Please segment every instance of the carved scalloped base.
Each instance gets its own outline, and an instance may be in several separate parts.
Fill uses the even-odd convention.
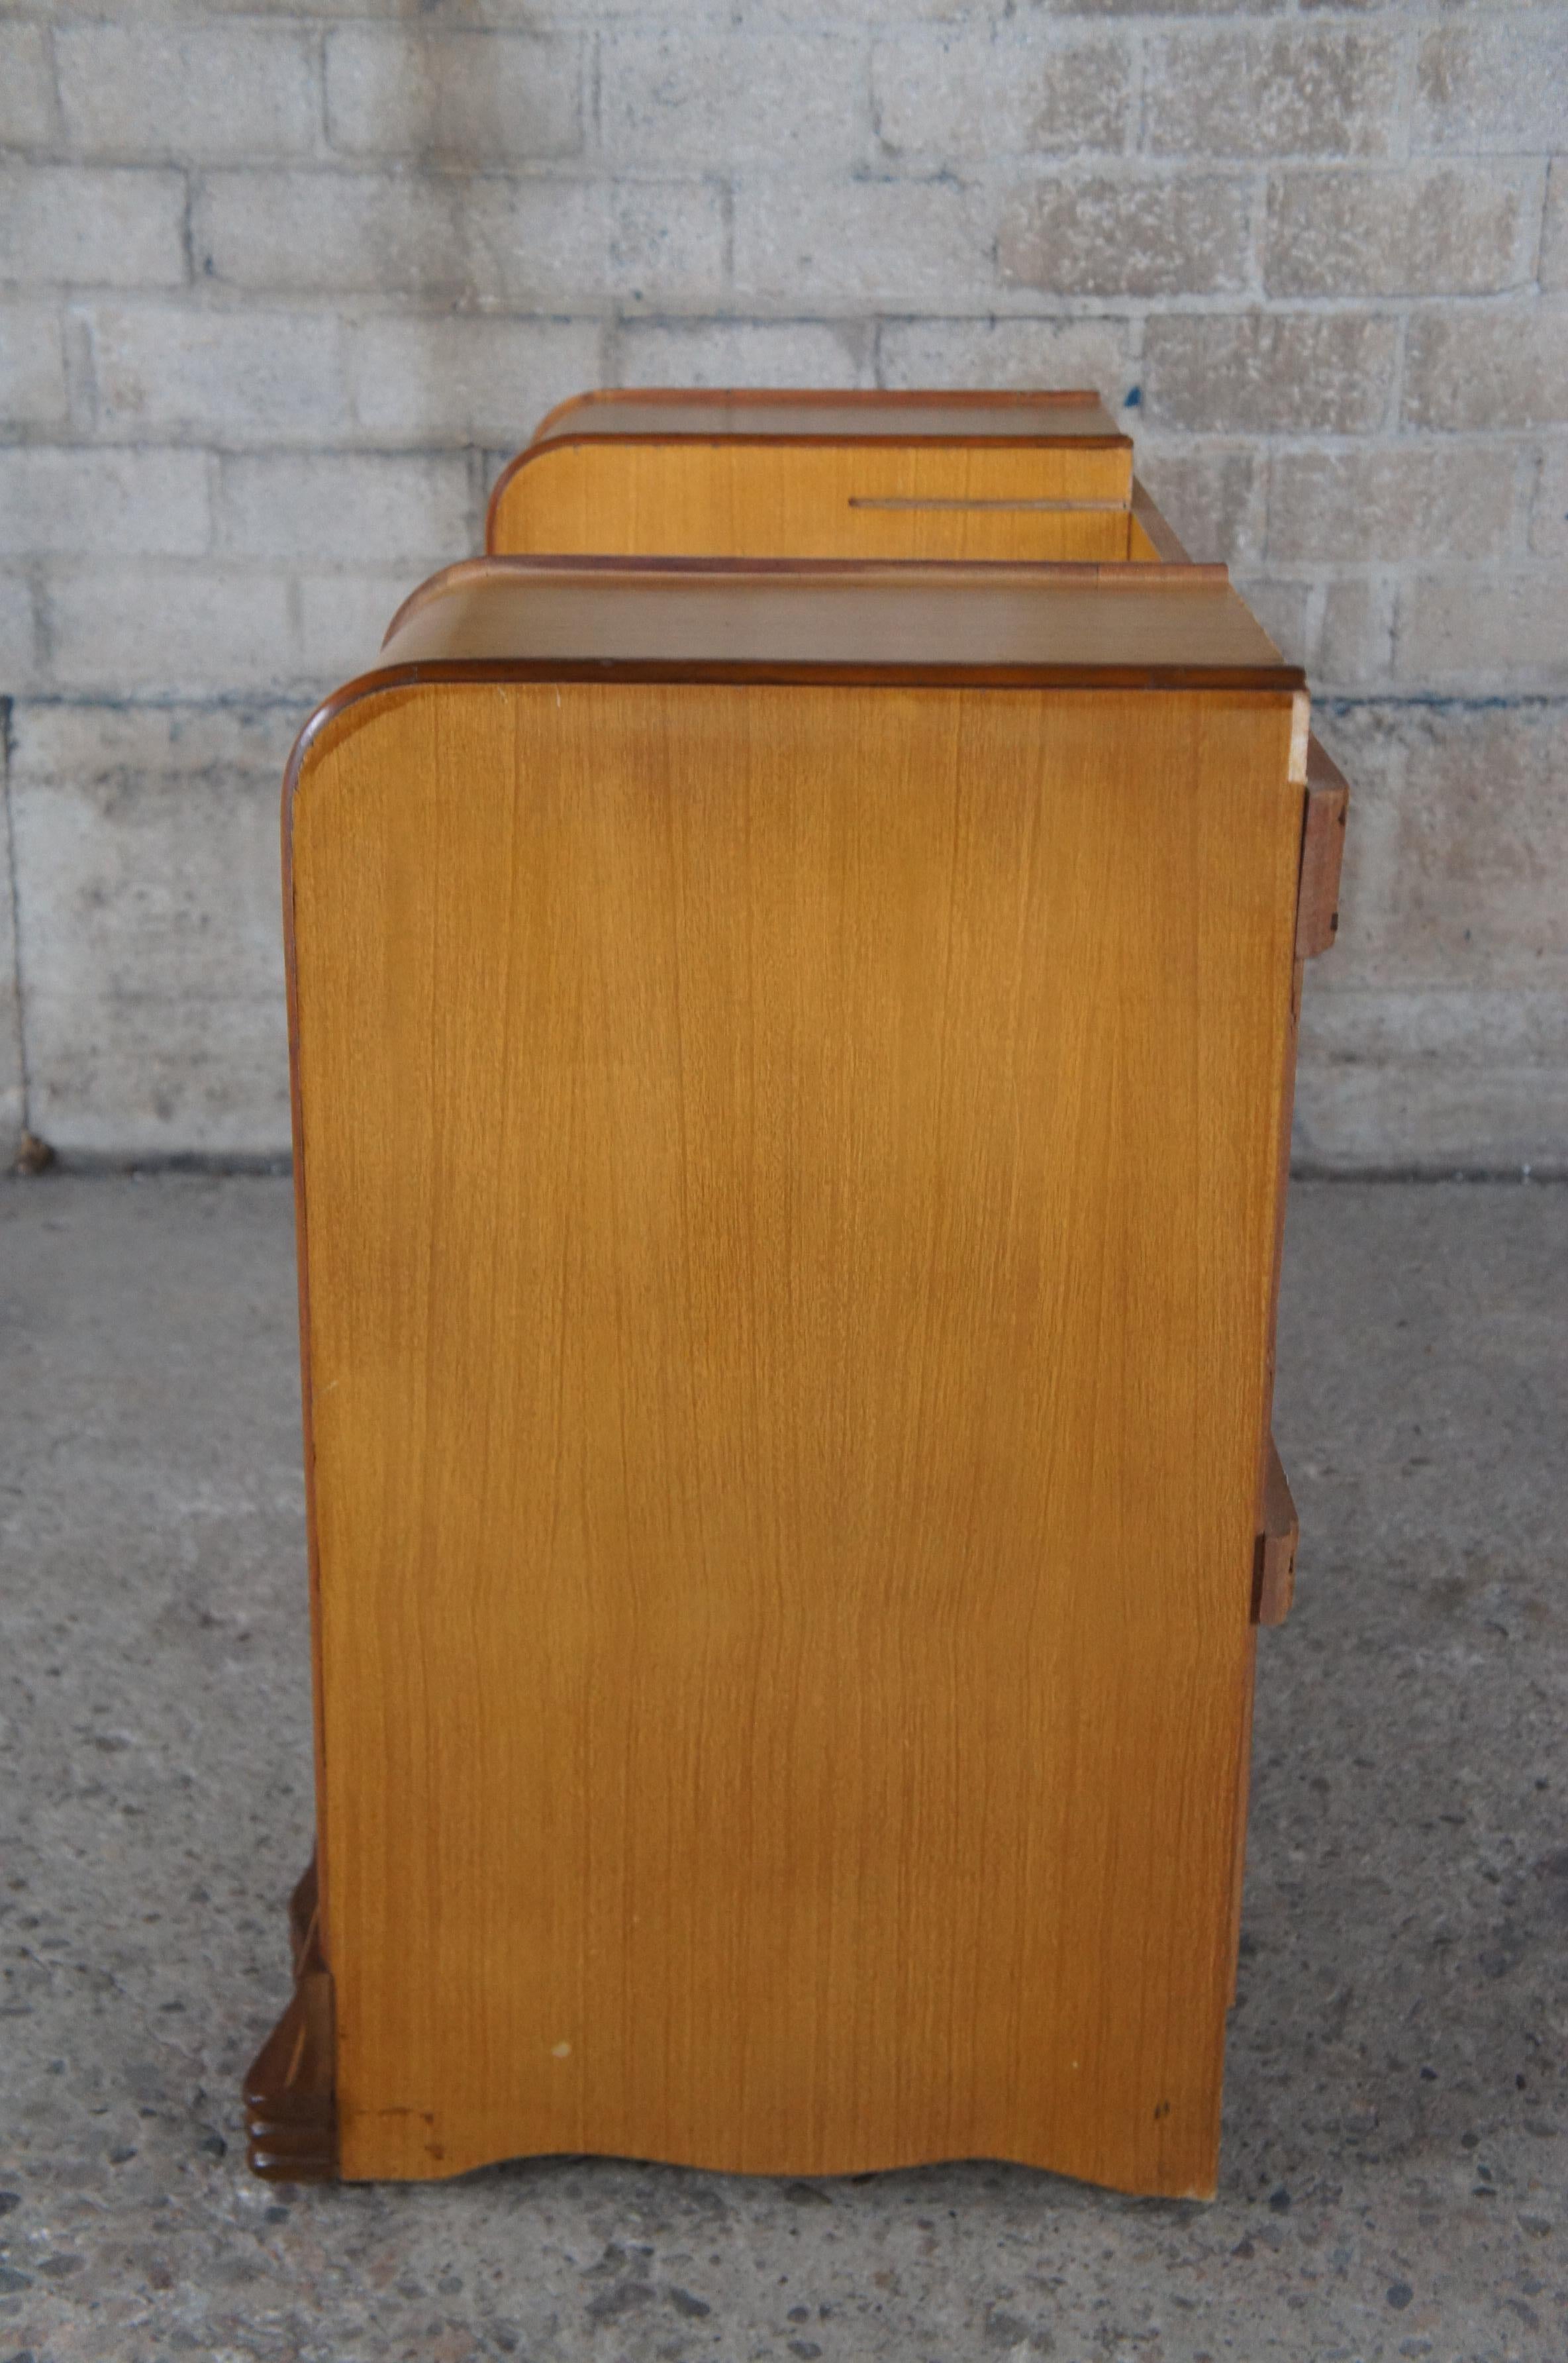
[[[334,1991],[320,1946],[316,1868],[314,1858],[291,1897],[290,1916],[296,1983],[292,2000],[247,2074],[244,2085],[250,2169],[262,2179],[293,2182],[336,2180],[337,2173],[337,2132],[335,2085]]]

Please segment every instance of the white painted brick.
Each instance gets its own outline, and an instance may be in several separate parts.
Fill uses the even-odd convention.
[[[1279,453],[1273,460],[1267,545],[1271,560],[1397,563],[1453,558],[1488,558],[1506,546],[1512,515],[1515,464],[1512,450],[1445,444]]]
[[[994,234],[993,205],[985,194],[945,180],[875,180],[742,183],[734,193],[734,280],[740,297],[778,297],[814,306],[856,303],[896,309],[952,302],[954,289],[979,289],[988,277]]]
[[[727,239],[724,199],[718,189],[707,184],[628,182],[609,191],[609,237],[605,285],[610,294],[642,301],[675,298],[695,303],[712,303],[725,283]],[[525,248],[523,267],[509,292],[525,296],[536,286],[562,296],[573,292],[564,281],[546,275],[525,187],[520,183],[516,195]]]
[[[65,1153],[279,1153],[289,1145],[288,1080],[278,859],[278,796],[282,763],[301,715],[285,709],[138,711],[24,705],[16,711],[13,793],[32,1127]]]
[[[34,447],[0,450],[0,549],[14,553],[200,556],[211,538],[206,460],[201,452]]]
[[[1146,64],[1146,144],[1155,154],[1252,157],[1388,155],[1394,151],[1400,73],[1400,43],[1397,30],[1324,24],[1253,31],[1197,29],[1163,36],[1149,45]]]
[[[58,138],[58,117],[45,28],[39,24],[10,20],[0,22],[0,149],[20,150],[48,147]]]
[[[1560,993],[1419,986],[1407,990],[1335,990],[1329,960],[1309,973],[1298,1053],[1293,1155],[1298,1162],[1347,1172],[1388,1166],[1440,1171],[1556,1167],[1568,1160],[1568,1132],[1560,1113],[1568,1106],[1568,998]]]
[[[469,552],[476,541],[466,461],[460,457],[396,457],[329,451],[229,457],[221,463],[218,512],[220,546],[226,556],[302,560],[321,564],[402,563],[426,571]]]
[[[338,321],[327,314],[273,311],[200,312],[160,306],[97,309],[89,318],[101,426],[118,436],[192,436],[222,443],[309,442],[334,438],[348,425]]]
[[[1278,16],[1291,6],[1293,0],[1043,0],[1043,8],[1057,15],[1080,17],[1239,17],[1250,18]],[[1375,8],[1386,5],[1386,0],[1325,0],[1325,4],[1345,11],[1359,7]],[[1318,5],[1318,0],[1300,0],[1304,8]]]
[[[91,23],[61,26],[54,34],[61,104],[68,137],[81,153],[101,157],[165,157],[183,162],[313,155],[319,143],[321,103],[315,37],[305,29],[284,27]]]
[[[285,294],[350,293],[468,294],[461,222],[464,189],[458,180],[336,171],[304,172],[236,171],[206,173],[197,183],[192,213],[196,272],[223,285]]]
[[[601,183],[591,182],[483,179],[471,183],[465,221],[470,284],[500,302],[569,306],[616,298],[651,303],[672,297],[693,303],[716,301],[724,282],[725,227],[723,197],[715,185],[694,182]]]
[[[1128,384],[1127,334],[1125,324],[1112,320],[971,319],[917,319],[889,322],[881,331],[878,347],[880,382],[891,390],[952,386],[1002,389],[1066,387],[1097,390],[1115,417]]]
[[[12,894],[7,848],[0,844],[0,892],[6,898],[0,911],[0,1165],[10,1169],[20,1147],[26,1121],[19,1003],[16,985]]]
[[[314,694],[324,695],[337,683],[374,667],[387,627],[405,599],[435,568],[415,563],[398,571],[355,570],[303,574],[299,585],[302,638]],[[448,552],[449,560],[469,554],[466,549]]]
[[[1361,693],[1388,684],[1391,667],[1393,600],[1389,586],[1378,582],[1354,578],[1331,582],[1322,586],[1309,650],[1312,688],[1318,693]]]
[[[872,28],[932,24],[960,25],[971,15],[975,0],[769,0],[768,19],[788,25],[810,27],[863,25]],[[695,18],[706,10],[729,21],[737,13],[733,0],[680,0],[682,13]],[[668,17],[675,13],[661,2],[661,15]]]
[[[1261,558],[1265,532],[1265,466],[1253,447],[1162,444],[1138,434],[1134,453],[1135,470],[1194,561],[1247,566]],[[1136,435],[1135,412],[1128,419]]]
[[[1557,444],[1542,457],[1534,487],[1530,529],[1530,548],[1542,557],[1568,559],[1568,446]]]
[[[1465,152],[1549,153],[1562,147],[1568,128],[1568,15],[1560,6],[1531,8],[1468,8],[1461,19],[1436,27],[1422,36],[1418,51],[1413,136],[1417,147]]]
[[[871,385],[870,330],[856,322],[825,324],[809,321],[634,322],[620,332],[615,346],[617,383],[629,386],[756,386],[854,388]]]
[[[1115,38],[1044,36],[1037,26],[997,28],[981,17],[951,29],[903,31],[878,41],[874,58],[873,95],[876,125],[884,148],[894,156],[915,156],[940,165],[981,161],[999,154],[1063,153],[1122,150],[1131,130],[1131,53]]]
[[[1232,430],[1298,434],[1366,432],[1383,425],[1389,401],[1397,351],[1397,327],[1392,320],[1364,313],[1247,314],[1235,316],[1164,316],[1148,321],[1144,340],[1146,399],[1151,418],[1162,425],[1210,432]]]
[[[602,333],[597,322],[544,320],[529,321],[442,316],[371,318],[351,330],[349,364],[356,416],[362,428],[381,438],[416,444],[478,443],[516,449],[525,442],[540,416],[562,398],[602,383]]]
[[[605,29],[599,42],[601,138],[608,164],[616,172],[629,168],[743,168],[750,172],[829,166],[845,172],[864,160],[869,147],[864,42],[826,29],[773,33],[745,27],[644,29],[623,25]]]
[[[1278,174],[1270,185],[1264,280],[1270,294],[1302,295],[1485,294],[1527,283],[1534,266],[1522,235],[1539,203],[1539,182],[1529,168],[1436,166],[1424,169],[1408,165],[1378,172],[1312,170]]]
[[[54,307],[39,304],[0,304],[0,432],[63,427],[69,416],[63,348],[59,316]]]
[[[578,152],[582,139],[582,43],[580,36],[403,29],[380,26],[358,26],[333,31],[326,43],[327,125],[331,146],[345,156],[420,156],[481,165],[557,158]]]
[[[9,731],[0,738],[0,1170],[10,1169],[20,1143],[26,1118],[20,1002],[18,991],[15,925],[16,893],[12,859],[12,836],[9,821]],[[5,593],[0,589],[0,619],[4,614]],[[0,637],[6,627],[0,620]]]
[[[1304,582],[1283,581],[1241,570],[1236,576],[1236,587],[1286,662],[1308,666],[1312,653],[1311,623],[1311,585]]]
[[[1352,782],[1353,818],[1346,840],[1342,925],[1333,958],[1312,971],[1314,987],[1334,992],[1374,986],[1493,989],[1511,984],[1562,993],[1568,984],[1568,937],[1562,926],[1562,879],[1568,871],[1568,802],[1562,785],[1568,760],[1568,706],[1559,700],[1471,706],[1402,702],[1373,704],[1318,720],[1318,726]]]
[[[1568,641],[1560,574],[1542,569],[1496,579],[1469,574],[1419,577],[1400,585],[1395,675],[1400,685],[1420,689],[1463,689],[1483,694],[1499,690],[1568,691]]]
[[[1099,177],[1062,174],[1023,185],[1006,204],[999,231],[998,265],[1003,282],[1055,294],[1157,295],[1165,294],[1240,292],[1250,278],[1250,187],[1239,175],[1142,173]]]
[[[32,585],[19,568],[13,565],[0,571],[0,695],[16,694],[39,684]]]
[[[1549,177],[1543,229],[1540,275],[1541,288],[1554,292],[1568,289],[1568,158],[1560,158],[1552,164]]]
[[[1418,314],[1409,324],[1404,380],[1404,416],[1410,425],[1451,430],[1477,429],[1484,431],[1568,424],[1568,313],[1535,310],[1493,313],[1460,309]]]
[[[171,171],[12,164],[0,169],[0,276],[10,283],[158,287],[182,283],[186,278],[184,239],[185,182],[182,174]]]
[[[722,284],[724,239],[723,199],[717,188],[699,183],[624,183],[613,188],[597,181],[335,172],[296,175],[208,174],[199,189],[195,217],[197,266],[222,284],[282,292],[403,294],[428,297],[528,302],[679,294],[688,300],[716,295]]]
[[[61,690],[158,695],[230,695],[291,688],[301,676],[285,578],[251,568],[151,560],[141,563],[59,564],[48,571],[46,624],[51,680]]]

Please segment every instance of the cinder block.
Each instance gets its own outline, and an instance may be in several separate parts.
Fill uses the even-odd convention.
[[[0,572],[0,694],[17,694],[41,686],[32,586],[25,571],[14,564]]]
[[[822,26],[786,31],[764,31],[746,25],[643,28],[635,23],[607,24],[598,41],[601,141],[609,168],[792,170],[828,167],[846,172],[865,160],[870,147],[865,40]]]
[[[0,169],[0,277],[15,284],[159,288],[182,283],[186,278],[184,239],[184,175],[172,171],[14,164]]]
[[[1135,456],[1137,471],[1194,560],[1244,566],[1257,562],[1264,546],[1265,472],[1257,452],[1249,447],[1163,445],[1137,435]]]
[[[609,240],[602,284],[609,295],[637,301],[679,300],[691,304],[717,302],[726,284],[727,224],[724,194],[712,183],[626,182],[608,190]],[[519,272],[515,293],[525,294],[533,284],[547,285],[536,250]],[[536,240],[524,185],[519,183],[516,234],[529,243]],[[552,294],[570,293],[565,281],[548,281]]]
[[[11,832],[8,826],[0,828],[0,1170],[11,1167],[26,1124],[24,1074],[14,920],[15,894]],[[10,731],[0,731],[0,815],[9,810],[8,771]],[[0,619],[4,616],[5,592],[0,589]],[[4,621],[0,620],[0,637],[5,633]]]
[[[1513,986],[1560,993],[1568,983],[1568,939],[1562,924],[1562,880],[1568,869],[1568,803],[1561,789],[1568,766],[1568,703],[1539,700],[1471,706],[1401,700],[1320,713],[1317,724],[1353,782],[1356,821],[1347,838],[1342,924],[1333,959],[1313,973],[1314,985],[1332,993],[1370,988],[1492,989]]]
[[[1559,159],[1551,168],[1547,189],[1540,272],[1541,288],[1554,292],[1568,288],[1568,160]]]
[[[1349,579],[1331,581],[1320,588],[1320,608],[1314,621],[1309,659],[1312,687],[1316,693],[1361,693],[1388,684],[1391,668],[1393,587],[1380,581]]]
[[[1424,987],[1384,991],[1323,989],[1315,976],[1304,1004],[1297,1063],[1293,1156],[1298,1166],[1349,1172],[1382,1170],[1448,1171],[1561,1170],[1568,1159],[1568,1001],[1562,993]]]
[[[1468,152],[1549,153],[1562,147],[1568,114],[1568,16],[1561,6],[1475,8],[1465,11],[1463,19],[1437,26],[1421,36],[1418,50],[1412,136],[1417,148]]]
[[[343,432],[348,423],[339,324],[330,314],[248,310],[241,313],[154,307],[131,309],[104,308],[89,316],[100,427],[117,435],[206,438],[223,444],[315,442]]]
[[[374,668],[388,627],[403,603],[434,568],[422,562],[385,571],[354,569],[304,573],[299,580],[302,643],[312,698],[323,696],[338,682]],[[460,548],[447,554],[452,560],[469,553]]]
[[[61,25],[54,34],[62,114],[72,144],[89,157],[164,157],[180,162],[311,155],[319,147],[321,105],[315,39],[303,27],[160,23]]]
[[[1568,558],[1568,447],[1558,444],[1541,457],[1533,491],[1529,538],[1531,549],[1543,557]]]
[[[167,560],[54,565],[46,575],[45,614],[51,681],[61,691],[196,697],[291,691],[301,680],[301,670],[285,577],[255,569]]]
[[[1400,685],[1422,689],[1466,689],[1484,694],[1506,688],[1523,691],[1568,691],[1568,632],[1564,628],[1561,572],[1543,568],[1497,578],[1467,574],[1419,577],[1400,588],[1395,674]]]
[[[1415,315],[1408,327],[1402,409],[1408,424],[1435,428],[1491,430],[1568,424],[1568,314],[1532,309],[1507,313],[1434,312]]]
[[[25,704],[15,710],[12,790],[31,1126],[64,1153],[279,1153],[289,1142],[288,1082],[278,876],[278,782],[300,716],[293,709],[115,709]]]
[[[420,156],[481,165],[573,155],[582,145],[582,42],[578,35],[498,31],[416,31],[383,26],[354,26],[331,32],[326,48],[327,125],[332,148],[348,156]]]
[[[1044,8],[1055,14],[1087,17],[1240,17],[1249,18],[1275,17],[1286,12],[1292,0],[1042,0]],[[1353,7],[1383,6],[1386,0],[1331,0],[1331,4],[1348,13]],[[1302,0],[1303,6],[1316,6],[1316,0]]]
[[[1142,172],[1123,177],[1058,176],[1020,188],[1004,207],[999,236],[998,262],[1002,282],[1062,294],[1153,295],[1190,292],[1235,292],[1246,287],[1250,273],[1249,188],[1241,177]]]
[[[1303,171],[1276,174],[1270,184],[1264,276],[1269,293],[1309,295],[1485,294],[1528,283],[1534,268],[1523,231],[1531,229],[1540,181],[1527,168],[1477,165],[1403,167],[1378,172]]]
[[[870,353],[873,334],[867,325],[852,322],[722,320],[690,322],[664,320],[630,323],[616,333],[613,349],[613,382],[625,385],[860,387],[873,383]]]
[[[812,308],[846,304],[896,309],[951,304],[955,289],[980,289],[989,277],[995,208],[986,194],[944,178],[741,183],[734,192],[734,283],[739,299],[777,297]]]
[[[1286,662],[1309,667],[1314,654],[1312,626],[1312,585],[1308,582],[1282,580],[1243,570],[1238,572],[1235,584]]]
[[[218,512],[220,547],[227,556],[304,560],[318,565],[401,564],[425,572],[471,551],[476,538],[467,463],[459,455],[400,457],[332,452],[231,456],[221,462]]]
[[[1336,951],[1314,968],[1304,1004],[1297,1103],[1298,1156],[1340,1164],[1497,1166],[1562,1161],[1568,1158],[1568,949],[1562,929],[1560,882],[1568,852],[1568,815],[1560,789],[1568,762],[1568,703],[1473,706],[1399,701],[1319,706],[1314,723],[1353,782],[1354,821],[1347,839]]]
[[[350,331],[349,360],[355,414],[363,429],[383,440],[425,445],[477,443],[515,449],[526,440],[538,418],[560,399],[602,383],[602,329],[595,321],[524,320],[438,316],[370,318]]]
[[[69,417],[67,385],[60,318],[52,305],[22,303],[0,305],[0,431],[13,432],[62,427]]]
[[[202,452],[28,446],[0,450],[0,549],[15,553],[200,556],[211,539],[206,458]]]
[[[782,24],[821,25],[831,12],[834,23],[853,22],[873,28],[933,24],[959,26],[971,13],[975,0],[841,0],[830,12],[823,0],[769,0],[768,17]],[[698,18],[703,12],[730,22],[736,14],[734,0],[678,0],[678,11],[661,1],[659,16]],[[981,0],[983,5],[1003,13],[997,0]]]
[[[1488,558],[1506,545],[1513,509],[1515,466],[1513,452],[1489,446],[1406,445],[1365,450],[1286,451],[1272,461],[1267,550],[1271,560],[1397,563],[1448,558]]]
[[[195,185],[193,211],[193,242],[196,271],[222,285],[289,294],[350,293],[453,294],[469,289],[462,222],[464,185],[460,181],[374,172],[234,171],[205,173]]]
[[[1382,156],[1393,153],[1397,117],[1400,39],[1397,30],[1322,24],[1245,31],[1195,29],[1161,36],[1149,45],[1145,69],[1145,145],[1154,154],[1208,156]]]
[[[9,20],[0,23],[0,149],[24,150],[48,147],[59,138],[59,123],[45,27],[33,23]]]
[[[1099,392],[1114,416],[1120,411],[1128,383],[1128,324],[1115,319],[933,319],[887,321],[878,336],[878,380],[890,390],[918,389],[923,386],[1085,388]]]
[[[1214,432],[1365,433],[1384,424],[1390,399],[1397,350],[1395,321],[1367,313],[1313,313],[1275,315],[1171,315],[1149,319],[1144,338],[1145,400],[1151,422]]]
[[[877,130],[885,151],[896,156],[917,156],[938,165],[982,161],[999,154],[1058,153],[1123,150],[1132,128],[1131,56],[1126,45],[1113,36],[1042,30],[1036,22],[999,29],[980,11],[951,28],[902,31],[878,40],[873,60],[873,105]]]
[[[268,174],[239,172],[208,175],[201,184],[195,210],[198,266],[223,283],[280,292],[406,294],[419,296],[520,302],[587,300],[678,294],[688,301],[716,296],[723,281],[724,233],[723,196],[717,187],[699,183],[627,183],[613,187],[602,182],[355,172]]]

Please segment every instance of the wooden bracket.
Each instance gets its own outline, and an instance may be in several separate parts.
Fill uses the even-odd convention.
[[[314,1858],[291,1896],[289,1914],[296,1983],[292,2000],[247,2074],[244,2086],[250,2169],[264,2180],[293,2182],[336,2180],[337,2172],[337,2132],[335,2080],[334,1987],[321,1947],[316,1865]]]
[[[1342,860],[1349,797],[1349,783],[1315,736],[1309,741],[1306,803],[1298,886],[1296,955],[1300,960],[1330,949],[1336,937]]]
[[[1299,1526],[1297,1514],[1277,1450],[1271,1436],[1264,1481],[1262,1507],[1254,1557],[1253,1622],[1275,1626],[1284,1622],[1292,1603]]]

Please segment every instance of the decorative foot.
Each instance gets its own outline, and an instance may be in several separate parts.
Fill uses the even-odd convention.
[[[321,1950],[316,1868],[315,1858],[290,1898],[290,1927],[294,1954],[295,1991],[284,2013],[248,2072],[244,2086],[250,2169],[261,2179],[293,2182],[335,2180],[337,2174],[333,1982]]]

